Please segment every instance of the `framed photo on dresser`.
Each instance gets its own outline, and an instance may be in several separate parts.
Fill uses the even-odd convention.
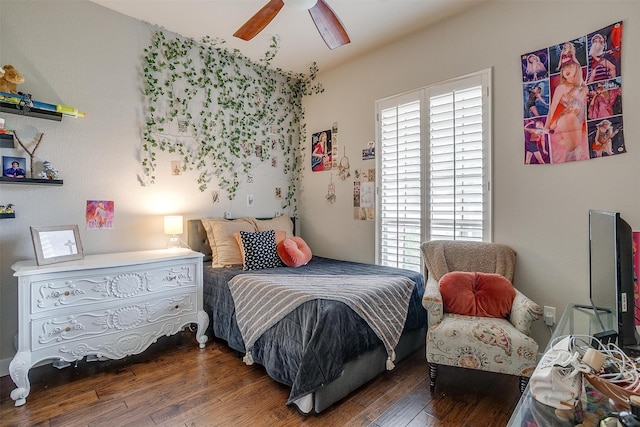
[[[82,246],[79,233],[79,229],[77,225],[66,225],[62,226],[52,226],[30,227],[31,234],[36,256],[36,261],[38,265],[44,265],[80,259],[84,258]]]

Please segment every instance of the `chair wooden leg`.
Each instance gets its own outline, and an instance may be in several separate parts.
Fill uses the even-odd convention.
[[[438,373],[438,365],[433,363],[429,363],[429,367],[430,385],[430,392],[434,394],[435,388],[435,384]]]
[[[520,394],[524,394],[524,392],[529,382],[530,377],[520,376],[519,379],[519,384]]]

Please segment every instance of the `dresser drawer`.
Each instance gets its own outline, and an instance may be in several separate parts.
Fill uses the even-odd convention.
[[[31,310],[33,314],[63,307],[71,308],[85,304],[115,300],[124,300],[145,295],[152,297],[154,293],[175,289],[191,290],[197,287],[197,271],[198,263],[194,261],[190,263],[149,264],[142,270],[140,266],[128,268],[92,270],[79,273],[72,273],[62,276],[58,275],[50,278],[31,282]]]
[[[197,292],[183,294],[178,294],[161,297],[153,301],[142,301],[134,303],[126,303],[99,310],[94,308],[82,311],[34,320],[31,321],[32,332],[31,336],[32,340],[31,347],[33,351],[46,347],[74,341],[80,341],[96,337],[142,328],[155,323],[160,323],[184,317],[186,323],[190,317],[195,323],[197,311]]]

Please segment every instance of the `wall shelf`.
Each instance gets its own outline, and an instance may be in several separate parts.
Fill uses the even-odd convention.
[[[0,148],[14,148],[14,145],[13,134],[0,134]]]
[[[0,213],[0,219],[15,218],[15,213]]]
[[[36,185],[46,185],[59,186],[63,185],[63,180],[36,179],[30,178],[16,178],[6,177],[2,176],[4,177],[0,177],[0,184],[13,184]]]
[[[63,114],[58,112],[52,111],[31,107],[22,107],[18,104],[3,102],[0,101],[0,112],[4,112],[14,114],[27,116],[57,121],[61,121]]]

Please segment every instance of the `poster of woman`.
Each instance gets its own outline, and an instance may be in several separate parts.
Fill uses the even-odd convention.
[[[571,161],[585,160],[589,159],[589,151],[587,138],[586,111],[587,88],[584,78],[584,70],[578,62],[568,59],[560,65],[560,73],[551,77],[551,102],[544,130],[549,133],[549,140],[552,163],[559,163]]]
[[[522,71],[523,116],[525,164],[562,163],[615,155],[625,153],[622,122],[622,83],[620,74],[622,33],[622,22],[617,22],[597,31],[552,46],[523,54],[520,58]]]
[[[111,229],[114,225],[114,201],[100,201],[94,200],[92,201],[87,201],[86,206],[86,227],[88,230],[93,229]]]
[[[626,152],[625,146],[621,137],[621,132],[623,128],[622,121],[622,116],[618,117],[612,117],[601,120],[597,120],[589,122],[589,141],[592,153],[592,157],[598,157],[611,156]]]
[[[602,119],[622,114],[622,106],[620,97],[622,84],[619,78],[597,82],[589,85],[588,104],[588,120]]]
[[[525,130],[525,164],[529,164],[533,163],[540,164],[544,164],[549,162],[548,142],[547,134],[544,130],[544,119],[538,119],[525,120],[524,132]]]
[[[522,56],[522,69],[523,81],[526,82],[538,81],[547,78],[549,66],[547,49],[542,49]]]
[[[523,85],[523,95],[525,108],[524,113],[524,118],[530,118],[544,116],[548,115],[549,101],[549,89],[548,80]]]
[[[312,172],[322,171],[329,170],[332,168],[332,159],[333,155],[332,150],[332,130],[325,130],[325,131],[314,133],[312,136],[312,156],[311,160],[312,164]]]

